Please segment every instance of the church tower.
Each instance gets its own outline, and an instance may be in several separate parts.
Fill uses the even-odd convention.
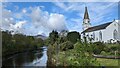
[[[83,25],[83,30],[85,30],[90,27],[91,27],[89,16],[88,11],[86,6],[85,9],[85,10],[83,22],[82,27]]]

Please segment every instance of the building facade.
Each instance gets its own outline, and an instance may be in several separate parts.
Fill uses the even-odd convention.
[[[114,20],[110,22],[104,23],[106,24],[101,24],[96,26],[92,26],[90,25],[90,21],[88,13],[87,8],[86,6],[85,11],[84,17],[83,21],[83,31],[81,33],[82,36],[81,36],[83,40],[83,37],[86,37],[88,41],[92,40],[90,41],[95,42],[101,41],[99,42],[113,43],[119,41],[120,41],[120,24],[119,20]],[[87,19],[85,18],[87,18],[88,21],[89,19],[89,21],[85,22],[84,21],[85,20]],[[88,17],[86,17],[85,17],[86,16]]]

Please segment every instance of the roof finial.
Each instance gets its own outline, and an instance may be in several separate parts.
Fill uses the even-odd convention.
[[[114,23],[115,19],[115,17],[113,20]]]
[[[115,17],[114,20],[115,22]]]

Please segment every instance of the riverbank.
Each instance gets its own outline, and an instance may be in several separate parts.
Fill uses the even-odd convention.
[[[120,60],[116,59],[112,59],[100,58],[95,59],[100,63],[101,66],[119,66],[119,64]]]
[[[53,57],[51,59],[51,63],[55,65],[56,66],[79,66],[79,65],[78,61],[82,61],[83,60],[77,60],[75,61],[76,58],[75,57],[73,52],[72,51],[74,50],[68,50],[70,51],[59,52],[58,55],[53,55]],[[118,64],[120,60],[116,59],[110,59],[102,58],[98,58],[92,57],[94,61],[95,59],[97,63],[98,64],[93,64],[93,66],[114,66],[116,67],[120,64]],[[80,64],[80,66],[81,66],[81,65]]]
[[[24,67],[29,66],[27,67],[32,66],[39,66],[46,67],[47,65],[47,47],[45,46],[40,48],[42,48],[42,50],[40,49],[36,50],[29,52],[31,51],[28,52],[20,53],[13,56],[9,57],[9,59],[7,59],[4,61],[3,61],[2,65],[3,63],[3,66],[7,67],[11,66],[9,67],[16,67],[14,68],[18,67],[18,66],[23,68]]]
[[[22,51],[18,51],[14,52],[4,55],[2,55],[2,61],[4,61],[8,59],[10,57],[18,54],[30,52],[34,51],[41,50],[42,53],[43,49],[42,47],[35,49],[31,49],[27,50],[29,49]]]

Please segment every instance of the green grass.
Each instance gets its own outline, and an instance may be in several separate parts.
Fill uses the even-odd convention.
[[[107,59],[101,58],[97,58],[98,64],[99,62],[101,66],[118,66],[118,59]],[[120,60],[119,59],[119,61],[120,61]]]

